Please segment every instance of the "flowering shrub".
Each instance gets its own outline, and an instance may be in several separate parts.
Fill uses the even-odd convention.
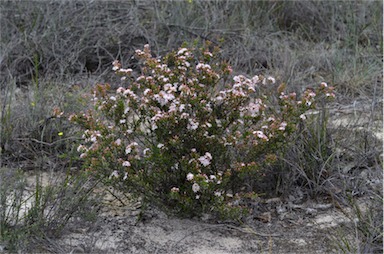
[[[122,85],[114,91],[110,85],[97,85],[93,93],[94,110],[81,114],[70,116],[71,120],[80,124],[84,129],[84,143],[77,148],[86,168],[96,175],[117,185],[122,185],[130,191],[162,204],[181,214],[196,214],[218,212],[222,215],[238,208],[236,200],[253,193],[253,188],[247,184],[251,178],[261,178],[263,166],[276,162],[275,153],[287,143],[288,138],[296,129],[297,124],[305,119],[305,112],[314,107],[319,97],[334,97],[333,90],[324,83],[316,90],[306,90],[298,100],[296,93],[286,93],[284,85],[275,86],[275,79],[271,77],[256,76],[249,78],[241,75],[231,78],[232,69],[229,64],[216,60],[216,49],[212,52],[205,48],[198,50],[182,48],[163,57],[152,57],[148,44],[142,50],[136,50],[136,56],[142,63],[141,74],[135,78],[132,69],[124,69],[118,61],[113,62],[113,69],[121,78]]]

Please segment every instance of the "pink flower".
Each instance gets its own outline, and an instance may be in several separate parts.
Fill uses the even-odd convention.
[[[116,91],[117,93],[121,93],[121,94],[126,90],[122,87],[119,87]]]
[[[122,166],[126,167],[130,167],[131,165],[129,161],[124,161],[122,164]]]

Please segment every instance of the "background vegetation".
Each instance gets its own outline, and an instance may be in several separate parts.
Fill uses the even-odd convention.
[[[0,6],[0,167],[4,169],[43,170],[51,172],[76,171],[79,165],[78,156],[73,145],[82,136],[64,119],[52,116],[54,109],[59,108],[67,112],[77,112],[87,107],[89,88],[99,82],[119,83],[111,70],[111,63],[118,58],[124,66],[140,72],[138,65],[132,58],[135,50],[149,43],[154,54],[163,55],[171,49],[176,49],[184,42],[203,41],[208,40],[221,47],[222,57],[228,60],[236,73],[273,75],[280,82],[286,83],[289,90],[299,92],[325,81],[334,86],[338,94],[337,100],[329,110],[331,114],[351,114],[355,117],[346,124],[335,124],[326,126],[326,117],[318,118],[302,132],[276,171],[274,193],[279,194],[298,186],[304,189],[313,197],[333,188],[341,191],[333,197],[340,202],[356,206],[355,198],[364,193],[376,197],[376,207],[382,207],[381,175],[382,171],[382,141],[371,134],[374,129],[382,129],[382,108],[383,10],[382,1],[209,1],[199,0],[177,1],[1,1]],[[356,226],[360,233],[357,251],[380,251],[382,244],[382,210],[378,210],[367,222]],[[365,178],[360,175],[368,169],[371,179],[379,179],[379,184],[367,184]],[[353,244],[343,244],[341,249],[353,248]],[[0,188],[1,195],[8,196],[7,191]],[[40,190],[36,188],[35,195],[39,196]],[[5,239],[7,230],[0,238]]]

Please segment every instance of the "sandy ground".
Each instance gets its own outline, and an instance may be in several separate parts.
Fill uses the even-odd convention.
[[[352,214],[348,207],[338,208],[331,203],[319,203],[307,202],[300,204],[294,204],[279,199],[259,200],[260,209],[247,219],[246,223],[238,225],[205,221],[201,220],[181,219],[169,217],[154,208],[147,209],[142,215],[142,220],[137,220],[141,210],[139,202],[131,202],[123,207],[113,196],[105,194],[102,211],[95,222],[82,224],[78,222],[72,224],[62,238],[55,240],[54,249],[59,252],[66,253],[184,253],[192,254],[209,253],[309,253],[325,253],[336,252],[337,241],[336,236],[340,226],[353,226],[353,218],[348,218],[345,214]],[[350,235],[350,241],[355,244],[357,239]]]

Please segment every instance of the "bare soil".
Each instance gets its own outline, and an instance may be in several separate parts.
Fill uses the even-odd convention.
[[[324,253],[337,252],[335,236],[341,226],[353,225],[353,218],[347,218],[351,212],[348,207],[337,207],[331,203],[315,203],[310,201],[299,204],[294,204],[289,201],[284,201],[278,198],[258,201],[259,209],[255,209],[253,215],[247,218],[247,222],[241,225],[214,222],[210,223],[209,219],[204,220],[182,219],[167,216],[154,208],[149,208],[142,215],[139,202],[132,202],[128,205],[122,206],[112,195],[105,195],[102,211],[96,222],[89,224],[76,223],[70,226],[73,230],[68,230],[61,239],[55,241],[55,247],[63,252],[80,253],[192,253],[307,253]],[[354,242],[353,235],[350,235],[351,241]]]

